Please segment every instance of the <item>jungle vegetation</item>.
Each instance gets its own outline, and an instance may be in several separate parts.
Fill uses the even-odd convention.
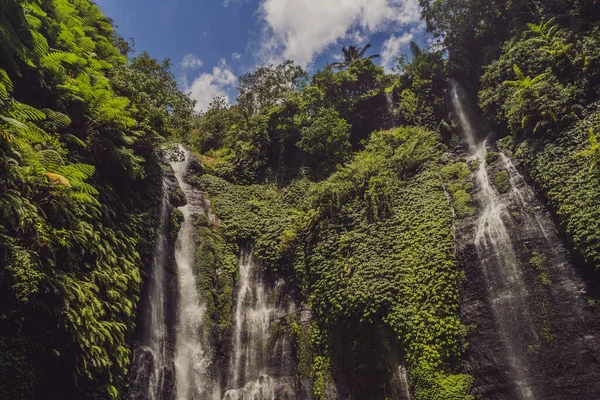
[[[385,398],[390,390],[383,378],[364,380],[360,376],[389,377],[399,358],[407,364],[411,387],[417,400],[471,399],[472,378],[459,372],[468,330],[459,319],[461,270],[454,254],[453,222],[475,213],[469,196],[474,187],[465,181],[472,167],[460,160],[461,142],[448,105],[448,78],[465,85],[488,125],[501,137],[500,147],[517,158],[553,212],[575,255],[592,268],[600,268],[600,150],[597,139],[600,128],[600,2],[593,0],[420,0],[424,21],[436,45],[426,49],[411,43],[410,54],[397,60],[397,73],[386,74],[365,47],[344,47],[342,61],[310,74],[292,62],[260,67],[239,78],[238,97],[232,106],[219,97],[202,114],[193,114],[193,102],[179,90],[168,60],[159,62],[120,37],[109,20],[91,0],[2,0],[0,12],[0,399],[66,398],[118,399],[125,393],[137,307],[156,233],[161,184],[161,146],[166,142],[183,142],[202,163],[189,181],[207,193],[222,224],[218,228],[199,220],[198,287],[210,308],[206,318],[217,346],[227,338],[232,326],[232,289],[237,275],[235,258],[240,244],[251,242],[264,269],[293,283],[303,304],[312,309],[314,318],[308,332],[293,322],[286,327],[295,336],[299,371],[312,379],[315,398],[323,398],[326,383],[337,373],[349,376],[355,398]],[[217,279],[216,268],[226,271]]]

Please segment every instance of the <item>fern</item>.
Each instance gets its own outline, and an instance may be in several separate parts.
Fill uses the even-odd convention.
[[[43,58],[48,52],[49,48],[47,40],[43,35],[38,32],[34,31],[32,31],[32,35],[34,43],[33,50],[34,54],[39,58]]]
[[[43,121],[46,119],[46,115],[44,112],[26,104],[17,102],[14,102],[14,107],[11,113],[13,117],[22,121]]]
[[[79,57],[75,54],[62,51],[54,51],[41,58],[40,63],[42,67],[47,68],[51,70],[57,71],[61,66],[62,68],[62,63],[70,64],[70,65],[74,64],[78,61]]]
[[[59,128],[65,128],[69,126],[72,122],[69,116],[65,114],[51,110],[52,109],[42,109],[41,111]]]
[[[9,96],[9,95],[13,90],[13,84],[9,77],[7,73],[4,69],[0,68],[0,100]]]

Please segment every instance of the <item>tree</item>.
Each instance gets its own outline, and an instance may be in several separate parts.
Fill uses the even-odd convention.
[[[288,96],[298,91],[307,80],[307,74],[302,68],[294,64],[293,61],[287,61],[277,66],[260,67],[256,71],[245,74],[239,78],[238,89],[239,94],[237,100],[238,105],[240,109],[247,118],[267,108],[275,105],[284,100]]]
[[[366,57],[364,55],[368,49],[373,46],[370,44],[366,44],[363,48],[359,50],[357,46],[352,45],[348,47],[342,47],[342,49],[344,60],[340,62],[332,63],[332,67],[340,69],[346,68],[350,66],[355,60],[366,59],[372,60],[376,58],[380,57],[377,53]]]
[[[302,129],[301,139],[297,146],[311,156],[309,164],[312,164],[314,174],[319,177],[325,177],[335,169],[336,165],[341,164],[348,158],[351,148],[349,138],[350,125],[343,119],[339,115],[335,110],[325,108],[321,110],[316,117],[310,124]]]

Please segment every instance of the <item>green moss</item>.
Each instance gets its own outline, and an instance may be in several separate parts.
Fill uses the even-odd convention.
[[[547,276],[545,271],[546,255],[534,251],[531,258],[530,258],[529,262],[535,269],[537,273],[538,280],[543,286],[547,286],[551,284],[551,280]]]
[[[422,400],[475,400],[475,396],[470,393],[473,382],[473,377],[463,374],[452,374],[442,373],[432,369],[427,366],[420,366],[411,372],[410,376],[411,384],[415,389],[414,394],[415,398]]]
[[[320,400],[324,400],[326,384],[331,381],[330,366],[330,361],[328,357],[322,356],[317,356],[314,360],[312,369],[314,373],[313,394],[315,399]]]
[[[177,208],[172,208],[169,220],[168,236],[170,241],[174,242],[177,237],[179,231],[182,223],[184,219],[183,213]]]
[[[513,211],[511,214],[514,220],[521,224],[522,221],[522,216],[520,212],[518,211]]]
[[[534,344],[536,345],[529,345],[527,349],[528,354],[531,356],[532,356],[539,350],[541,346],[538,344]]]
[[[441,174],[447,186],[447,189],[452,198],[452,206],[455,212],[456,217],[460,219],[471,216],[476,212],[473,206],[472,207],[470,192],[474,189],[474,185],[472,182],[468,182],[467,179],[471,174],[471,170],[467,164],[463,162],[458,162],[444,166],[441,170]]]
[[[222,234],[220,228],[212,225],[206,216],[200,215],[195,222],[198,232],[196,239],[196,285],[206,307],[204,330],[204,337],[216,348],[218,353],[225,353],[230,342],[233,329],[233,290],[235,279],[237,275],[237,268],[236,245],[228,244]]]
[[[306,327],[300,324],[297,320],[297,316],[295,313],[290,319],[289,323],[290,329],[290,333],[294,339],[294,347],[296,359],[296,364],[298,368],[298,372],[303,376],[308,377],[312,375],[313,350],[310,341],[310,327]]]
[[[493,165],[495,162],[499,157],[499,153],[497,152],[491,152],[491,151],[486,154],[486,161],[487,165]]]
[[[171,190],[169,190],[168,195],[169,201],[173,207],[181,207],[185,205],[186,204],[186,200],[185,195],[183,191],[179,185],[174,186],[176,187],[171,188]]]
[[[540,332],[540,334],[545,341],[547,343],[548,343],[552,342],[555,338],[556,337],[554,333],[553,334],[549,327],[543,327]]]
[[[496,173],[493,178],[493,182],[498,192],[503,194],[508,192],[510,189],[510,179],[509,174],[507,170],[503,170],[501,171]]]
[[[464,190],[458,190],[452,193],[453,201],[453,205],[457,218],[462,218],[474,215],[475,209],[470,205],[471,201],[471,196]]]

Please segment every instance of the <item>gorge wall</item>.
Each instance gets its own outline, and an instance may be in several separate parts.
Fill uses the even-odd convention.
[[[589,304],[596,292],[563,244],[550,215],[530,185],[505,153],[492,152],[485,133],[477,130],[463,104],[460,88],[455,84],[452,90],[454,107],[469,150],[467,159],[474,171],[474,194],[477,211],[474,216],[460,222],[457,231],[458,252],[464,263],[466,275],[462,313],[463,322],[471,327],[464,371],[475,377],[473,393],[488,399],[543,399],[594,398],[600,395],[598,380],[600,372],[600,316]]]

